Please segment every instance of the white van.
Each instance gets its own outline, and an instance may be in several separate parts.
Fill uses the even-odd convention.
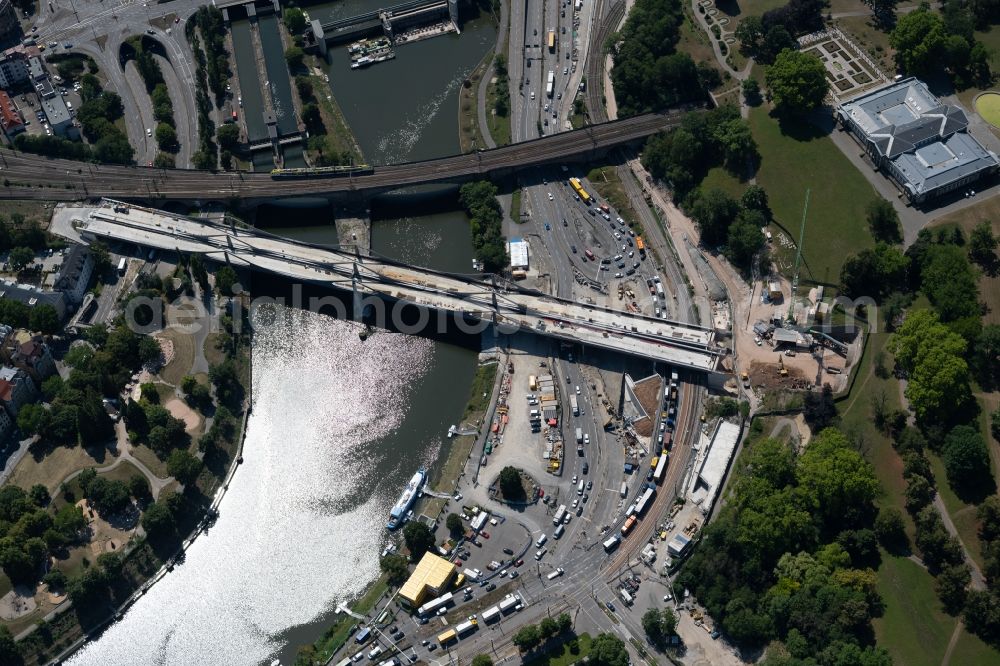
[[[561,524],[555,529],[553,536],[553,538],[559,540],[565,531],[565,526]]]
[[[375,646],[368,654],[369,660],[373,660],[380,655],[383,651],[381,646]]]
[[[536,551],[534,558],[539,561],[543,558],[547,551],[547,548],[542,548]]]
[[[536,548],[540,548],[546,543],[548,536],[544,533],[540,535],[540,536],[536,541]]]
[[[553,580],[561,576],[564,572],[564,568],[558,568],[547,575],[547,580]]]
[[[578,482],[577,489],[577,493],[578,495],[582,495],[584,490],[585,484],[585,483],[582,479]]]

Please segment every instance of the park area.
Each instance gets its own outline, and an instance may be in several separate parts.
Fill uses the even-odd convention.
[[[751,109],[749,123],[761,157],[757,181],[767,192],[775,220],[802,249],[802,277],[820,284],[835,285],[839,283],[840,269],[846,257],[872,245],[871,237],[866,225],[865,207],[876,195],[874,188],[828,137],[829,129],[823,129],[807,120],[778,121],[765,106]],[[807,189],[810,197],[805,226],[805,239],[799,237]]]

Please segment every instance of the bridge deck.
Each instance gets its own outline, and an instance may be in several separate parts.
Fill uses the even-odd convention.
[[[530,292],[496,290],[488,283],[367,257],[360,259],[351,254],[288,240],[251,229],[221,227],[209,222],[133,206],[126,212],[115,212],[116,202],[105,201],[88,215],[78,233],[181,252],[202,254],[214,260],[248,266],[300,280],[351,290],[356,282],[362,293],[406,301],[442,311],[468,314],[487,321],[492,319],[514,330],[529,330],[560,339],[613,350],[702,371],[714,370],[713,334],[711,330],[567,301]],[[53,224],[53,232],[72,236],[72,232]]]

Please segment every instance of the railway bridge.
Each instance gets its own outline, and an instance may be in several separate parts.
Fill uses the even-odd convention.
[[[31,199],[71,201],[104,197],[151,202],[182,201],[238,201],[245,205],[298,197],[325,198],[346,194],[355,198],[417,185],[503,177],[522,169],[543,165],[593,161],[614,148],[641,140],[659,131],[679,125],[685,112],[673,110],[666,113],[644,115],[604,123],[493,149],[423,161],[374,167],[333,177],[327,174],[306,172],[299,177],[286,178],[268,173],[218,172],[133,166],[101,165],[1,150],[0,159],[4,177],[0,182],[0,199]]]

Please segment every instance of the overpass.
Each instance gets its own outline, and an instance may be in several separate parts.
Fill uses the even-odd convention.
[[[106,239],[186,254],[199,254],[217,262],[242,266],[353,293],[355,313],[361,312],[366,299],[386,302],[414,304],[455,318],[455,325],[470,327],[469,321],[496,325],[501,332],[529,331],[567,342],[620,352],[701,372],[713,372],[717,358],[713,331],[706,328],[559,299],[542,293],[408,265],[376,257],[368,257],[282,238],[251,228],[223,225],[105,199],[100,205],[87,211],[80,209],[77,219],[53,225],[52,232],[77,240]],[[436,320],[428,318],[425,327]]]
[[[269,173],[221,172],[94,164],[1,150],[0,199],[35,199],[68,201],[102,197],[121,199],[198,201],[239,199],[249,202],[305,196],[319,197],[341,193],[378,192],[416,185],[498,177],[523,169],[541,165],[593,160],[610,149],[642,139],[659,131],[679,125],[685,113],[676,109],[666,113],[649,114],[608,122],[493,149],[417,162],[380,166],[360,175],[334,177],[321,175],[292,179],[275,178]]]

